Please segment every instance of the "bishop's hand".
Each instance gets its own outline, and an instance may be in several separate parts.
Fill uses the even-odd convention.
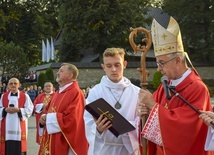
[[[145,115],[149,114],[149,110],[146,106],[145,104],[141,103],[140,102],[137,106],[137,110],[136,108],[137,112],[136,110],[137,116],[139,116],[140,118],[144,115]]]
[[[155,102],[152,95],[148,90],[142,89],[141,89],[138,95],[139,105],[142,106],[146,106],[150,111],[156,103]]]
[[[214,122],[214,113],[210,111],[199,111],[202,113],[199,115],[199,119],[200,117],[206,125],[209,126],[214,126],[210,123],[213,122]]]

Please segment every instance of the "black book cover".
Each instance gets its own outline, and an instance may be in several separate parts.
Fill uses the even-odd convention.
[[[116,110],[107,102],[102,98],[100,98],[86,105],[85,108],[89,113],[97,119],[98,119],[101,114],[102,114],[109,119],[112,123],[112,127],[109,128],[109,129],[117,138],[118,136],[131,131],[135,129],[135,127],[131,124]]]

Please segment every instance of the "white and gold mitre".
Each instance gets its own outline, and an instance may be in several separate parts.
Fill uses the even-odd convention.
[[[174,18],[170,16],[170,20],[167,29],[166,29],[159,24],[155,19],[153,20],[151,28],[152,38],[154,50],[155,57],[157,56],[164,55],[177,52],[184,52],[180,29],[178,24]]]

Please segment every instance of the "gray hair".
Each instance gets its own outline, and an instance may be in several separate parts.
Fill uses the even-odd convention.
[[[167,54],[167,57],[172,58],[177,56],[181,57],[182,62],[185,62],[186,61],[186,57],[185,52],[177,52],[173,53]]]
[[[62,63],[61,67],[62,66],[67,66],[68,71],[72,72],[73,74],[73,78],[75,81],[78,77],[79,73],[78,69],[75,65],[68,63]]]

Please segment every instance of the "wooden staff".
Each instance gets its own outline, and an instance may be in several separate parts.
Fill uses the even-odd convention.
[[[131,34],[130,32],[129,39],[130,45],[131,45],[134,51],[134,53],[141,52],[141,68],[137,68],[137,71],[140,72],[141,76],[141,87],[144,89],[146,89],[148,85],[147,78],[149,74],[149,73],[146,69],[146,56],[152,44],[151,34],[150,31],[146,30],[145,28],[139,27],[137,28],[130,28]],[[141,33],[146,35],[146,38],[144,38],[143,37],[142,42],[146,44],[147,45],[140,45],[142,44],[136,45],[133,39],[137,37],[138,30]],[[147,155],[147,140],[141,136],[141,144],[143,147],[143,155]],[[141,127],[140,131],[142,130],[146,122],[147,117],[145,114],[141,119]]]

